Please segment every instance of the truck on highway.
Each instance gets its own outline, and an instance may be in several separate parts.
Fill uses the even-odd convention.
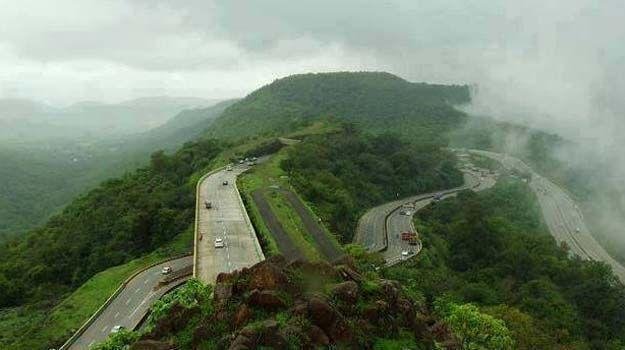
[[[417,234],[414,232],[402,232],[401,235],[401,239],[404,241],[409,241],[413,239],[417,239]]]

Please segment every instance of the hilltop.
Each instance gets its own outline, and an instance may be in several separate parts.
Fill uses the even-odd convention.
[[[423,83],[412,83],[388,73],[374,72],[342,72],[293,75],[276,81],[253,92],[239,102],[227,108],[208,131],[207,137],[229,138],[290,131],[321,116],[331,116],[358,124],[364,129],[375,133],[392,132],[408,136],[417,135],[426,140],[438,140],[443,133],[458,125],[465,116],[453,107],[470,102],[469,86],[451,85],[439,85]]]

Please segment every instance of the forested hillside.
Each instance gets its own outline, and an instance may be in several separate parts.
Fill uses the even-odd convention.
[[[417,226],[423,240],[424,248],[416,260],[388,269],[383,273],[386,277],[398,280],[412,292],[429,302],[441,297],[463,303],[475,303],[483,311],[503,320],[512,333],[518,349],[621,349],[625,344],[625,290],[606,264],[571,259],[565,251],[560,249],[543,225],[537,202],[526,184],[517,179],[507,178],[491,189],[481,193],[463,192],[459,196],[432,205],[418,213]]]
[[[4,237],[19,234],[44,223],[49,216],[57,212],[75,196],[105,179],[121,175],[125,172],[144,166],[149,162],[149,155],[156,150],[174,151],[184,143],[196,139],[209,127],[211,120],[220,115],[234,100],[219,103],[210,107],[183,111],[161,126],[143,133],[129,136],[119,136],[114,139],[87,142],[69,141],[45,142],[26,145],[8,145],[0,147],[0,183],[4,184],[0,189],[0,241]]]
[[[409,138],[415,137],[440,144],[444,137],[441,133],[455,127],[464,118],[464,114],[456,110],[452,106],[470,102],[470,96],[468,86],[450,86],[419,83],[411,83],[389,73],[360,72],[362,73],[329,73],[294,75],[274,82],[257,90],[238,103],[228,108],[209,131],[209,136],[233,138],[268,132],[286,132],[313,118],[328,115],[353,122],[360,125],[361,129],[373,132],[383,132],[392,131]]]
[[[314,204],[317,214],[329,222],[331,229],[346,243],[351,242],[357,221],[366,209],[400,197],[459,186],[463,181],[462,174],[455,168],[453,155],[429,144],[407,143],[390,134],[374,136],[365,134],[353,128],[352,124],[347,124],[342,132],[307,138],[306,141],[291,148],[287,158],[282,163],[282,167],[289,173],[293,186],[310,202]]]
[[[79,286],[95,273],[111,266],[121,264],[157,248],[191,225],[193,218],[195,199],[195,184],[192,175],[198,171],[207,169],[212,160],[221,151],[221,146],[214,141],[208,140],[188,144],[170,157],[159,151],[152,155],[150,165],[117,179],[107,181],[95,189],[76,199],[60,213],[51,218],[45,225],[5,244],[0,249],[0,306],[7,306],[43,300],[50,301]]]
[[[618,176],[614,173],[615,165],[608,159],[591,155],[580,145],[556,135],[514,124],[501,122],[488,118],[471,116],[466,123],[451,133],[451,146],[456,147],[476,148],[511,154],[525,161],[540,174],[561,185],[573,194],[584,214],[586,222],[591,232],[608,252],[616,259],[625,264],[625,240],[623,235],[625,224],[625,203],[621,200],[625,195]]]

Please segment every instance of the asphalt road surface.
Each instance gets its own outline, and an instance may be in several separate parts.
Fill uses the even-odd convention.
[[[611,266],[616,276],[625,284],[625,269],[620,263],[613,259],[593,237],[584,222],[583,215],[574,200],[561,188],[552,182],[536,173],[522,161],[514,157],[492,152],[476,150],[470,150],[469,152],[497,160],[507,169],[514,169],[531,174],[530,186],[536,194],[546,223],[552,235],[558,243],[564,242],[570,248],[570,252],[584,259],[604,262]]]
[[[193,260],[191,255],[154,266],[140,273],[133,278],[110,304],[78,338],[67,349],[77,350],[82,349],[87,349],[92,345],[106,339],[114,326],[119,325],[129,329],[133,329],[138,326],[141,321],[148,311],[153,302],[160,298],[176,284],[175,282],[170,285],[164,286],[159,286],[159,283],[163,277],[161,271],[164,266],[171,266],[173,270],[178,270],[192,265]]]
[[[417,245],[411,245],[406,241],[401,240],[401,232],[413,232],[418,233],[413,224],[413,216],[416,212],[430,204],[434,200],[431,195],[426,196],[403,202],[390,213],[386,220],[386,230],[388,237],[388,241],[387,248],[382,253],[388,266],[395,264],[418,254],[422,248],[420,238]],[[460,191],[466,189],[471,189],[475,191],[480,191],[492,187],[496,182],[496,178],[490,174],[482,176],[480,172],[475,172],[468,170],[464,171],[465,185],[459,188],[444,192],[442,199],[456,195]],[[409,255],[402,256],[404,250]]]
[[[236,186],[236,177],[250,168],[246,165],[234,165],[231,171],[225,169],[212,174],[202,180],[199,190],[199,205],[197,209],[198,221],[198,230],[196,239],[195,276],[205,283],[214,284],[219,273],[224,272],[229,272],[251,266],[263,260],[264,256],[261,249],[254,230],[247,215]],[[216,237],[223,239],[225,246],[221,248],[215,248]],[[207,200],[212,203],[212,209],[206,209],[204,204]],[[227,185],[222,184],[227,180]]]
[[[368,210],[359,220],[353,241],[361,245],[371,252],[379,252],[387,249],[388,244],[385,232],[385,227],[387,224],[387,218],[395,211],[403,205],[414,203],[429,199],[438,193],[445,194],[454,193],[462,190],[479,186],[485,186],[476,175],[468,175],[465,171],[465,185],[448,190],[440,191],[417,195],[386,203]],[[393,218],[393,226],[398,221],[403,221],[403,219]],[[494,181],[491,183],[486,183],[486,187],[491,187]],[[410,228],[404,225],[401,225],[402,228]]]

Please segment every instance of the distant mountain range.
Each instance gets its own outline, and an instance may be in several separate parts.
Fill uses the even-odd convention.
[[[81,102],[62,108],[55,107],[39,102],[22,99],[0,99],[0,142],[23,143],[46,141],[102,139],[140,133],[162,125],[173,116],[186,109],[203,108],[215,104],[219,100],[183,97],[168,97],[163,96],[141,98],[113,104],[89,101]]]

